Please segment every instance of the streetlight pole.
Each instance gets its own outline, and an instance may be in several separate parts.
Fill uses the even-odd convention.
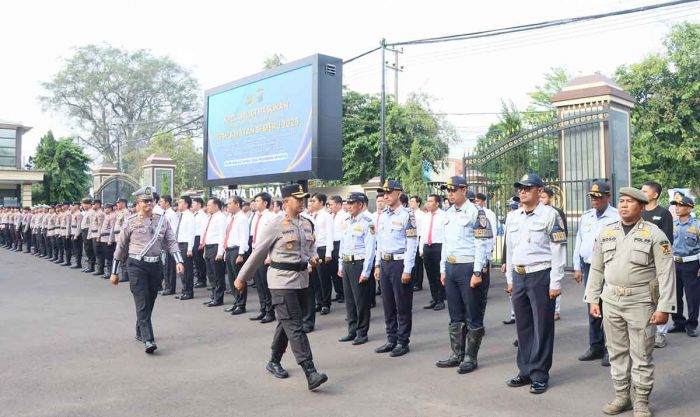
[[[380,166],[380,183],[383,184],[386,178],[386,164],[385,160],[386,156],[386,142],[385,119],[386,106],[385,77],[386,74],[385,63],[386,41],[383,37],[381,41],[381,122],[381,133]]]

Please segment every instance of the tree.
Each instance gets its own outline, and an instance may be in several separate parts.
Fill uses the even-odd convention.
[[[199,84],[188,71],[166,56],[157,57],[147,50],[126,51],[107,45],[88,45],[77,48],[72,56],[66,59],[62,68],[51,80],[42,84],[48,94],[39,98],[45,107],[65,115],[82,131],[80,136],[85,145],[95,150],[107,161],[117,161],[119,145],[124,153],[147,146],[152,136],[159,132],[172,130],[176,136],[198,131],[201,127],[198,123],[185,124],[201,115]],[[129,167],[121,167],[128,172]]]
[[[555,67],[550,69],[550,72],[544,74],[544,84],[535,86],[535,90],[527,94],[531,100],[530,104],[526,109],[523,119],[526,126],[533,127],[556,120],[556,113],[552,103],[552,98],[557,94],[562,91],[563,87],[573,78],[565,67]]]
[[[282,65],[287,61],[284,55],[276,53],[271,57],[267,58],[266,58],[264,62],[263,69],[267,70],[275,68]]]
[[[90,184],[89,166],[90,160],[81,147],[74,142],[72,138],[63,138],[56,140],[50,130],[41,139],[36,149],[36,153],[32,160],[36,169],[45,171],[43,184],[33,189],[33,196],[38,202],[49,203],[57,203],[67,201],[76,201],[85,196],[89,190]]]
[[[700,24],[683,23],[674,26],[664,41],[665,51],[649,55],[640,62],[619,67],[616,72],[616,79],[639,103],[632,109],[631,122],[633,130],[632,149],[632,177],[635,187],[648,180],[655,180],[669,187],[697,187],[697,180],[700,176]]]
[[[139,150],[135,150],[126,155],[124,159],[134,166],[141,166],[147,157],[154,153],[160,155],[167,155],[175,161],[176,165],[174,183],[175,190],[167,190],[175,195],[189,189],[196,189],[202,186],[204,177],[203,158],[202,152],[196,148],[192,139],[188,137],[176,137],[169,133],[162,133],[155,136],[146,148]],[[160,194],[165,194],[163,190],[158,190]]]
[[[437,171],[441,162],[448,154],[450,144],[455,142],[456,134],[453,128],[446,122],[432,113],[427,96],[413,94],[409,97],[405,104],[398,104],[391,98],[387,101],[386,134],[386,173],[388,178],[408,179],[411,175],[411,155],[410,151],[416,140],[418,148],[413,155],[414,161],[420,161],[417,168],[422,170],[424,160],[431,169]],[[380,156],[381,134],[380,117],[381,104],[379,95],[364,94],[346,89],[343,96],[343,183],[348,184],[363,183],[380,174]]]

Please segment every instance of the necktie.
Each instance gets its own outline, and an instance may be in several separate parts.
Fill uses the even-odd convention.
[[[230,233],[231,229],[232,231],[232,226],[234,223],[235,219],[235,215],[233,215],[232,214],[231,219],[227,228],[224,241],[224,246],[225,248],[228,247],[228,241]]]
[[[213,217],[213,215],[210,215],[208,221],[207,225],[205,229],[204,234],[202,237],[202,245],[206,245],[206,237],[209,226]]]
[[[253,242],[252,240],[253,246],[256,242],[258,228],[262,214],[263,213],[258,213],[255,227],[253,237]]]
[[[431,215],[431,218],[429,228],[429,232],[427,240],[428,247],[432,245],[432,238],[433,222],[435,213],[434,211]]]

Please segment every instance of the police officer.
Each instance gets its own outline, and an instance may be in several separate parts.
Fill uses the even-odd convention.
[[[60,265],[62,266],[66,266],[70,267],[72,264],[73,249],[72,240],[72,231],[73,223],[72,225],[73,218],[71,210],[71,204],[72,203],[68,202],[64,204],[64,220],[65,226],[63,232],[63,238],[65,254],[65,262]]]
[[[136,311],[136,339],[144,343],[146,353],[151,354],[157,349],[152,327],[151,317],[155,301],[161,286],[162,272],[161,253],[164,249],[175,258],[177,273],[184,273],[183,261],[172,229],[164,216],[153,214],[153,193],[150,186],[146,186],[138,190],[133,194],[138,202],[140,212],[127,217],[118,238],[111,273],[111,283],[118,286],[119,280],[120,265],[124,264],[129,271],[130,287],[134,299]]]
[[[127,208],[128,200],[121,198],[117,200],[116,214],[112,230],[112,234],[111,241],[116,242],[123,227],[124,220],[130,215],[130,212]],[[129,282],[127,268],[122,268],[120,280],[119,282]],[[115,247],[116,250],[116,244]]]
[[[458,373],[462,374],[474,371],[478,367],[477,356],[484,333],[484,318],[486,298],[484,294],[490,283],[482,274],[486,261],[486,250],[490,240],[493,236],[491,227],[484,211],[467,200],[467,182],[462,176],[452,176],[441,188],[447,191],[451,206],[445,213],[444,228],[445,240],[442,246],[440,268],[442,285],[445,286],[450,322],[448,328],[452,353],[448,359],[437,361],[436,366],[443,368],[459,366]],[[465,352],[465,342],[469,343]]]
[[[278,321],[271,348],[271,358],[265,368],[277,378],[288,378],[288,373],[281,365],[282,357],[289,343],[298,363],[305,372],[309,390],[316,389],[328,379],[325,374],[317,372],[314,365],[311,349],[308,339],[302,328],[302,317],[309,301],[309,278],[308,265],[315,266],[318,262],[318,256],[315,249],[313,226],[309,220],[300,216],[303,209],[303,199],[310,197],[302,185],[289,185],[281,189],[285,212],[284,216],[274,216],[257,237],[256,246],[249,258],[240,270],[234,283],[237,290],[241,291],[263,263],[268,256],[271,261],[267,276],[268,285]]]
[[[87,266],[80,272],[89,273],[94,272],[96,260],[93,246],[90,234],[90,228],[95,212],[92,199],[88,198],[82,199],[83,215],[81,222],[81,238],[83,243],[85,255],[87,259]]]
[[[694,199],[678,194],[675,200],[670,203],[676,206],[676,213],[678,217],[673,224],[673,255],[675,263],[676,281],[677,288],[676,293],[677,312],[673,314],[674,328],[680,328],[685,330],[689,337],[698,337],[698,310],[700,306],[700,258],[700,221],[690,216],[694,206]],[[688,319],[686,320],[683,314],[683,292],[684,290],[688,307]]]
[[[605,180],[596,180],[591,185],[588,195],[591,200],[591,209],[583,213],[580,219],[573,253],[574,279],[579,283],[583,280],[584,286],[587,284],[592,254],[596,239],[603,225],[619,220],[618,210],[610,205],[610,186]],[[589,325],[589,347],[583,354],[578,357],[578,361],[590,361],[602,358],[601,364],[609,367],[609,357],[605,345],[605,340],[602,319],[588,315]]]
[[[110,278],[109,273],[111,270],[115,248],[115,242],[113,238],[113,227],[115,222],[116,214],[114,211],[115,205],[111,203],[106,203],[104,209],[105,217],[100,228],[99,235],[99,242],[103,255],[106,271],[102,278],[106,279]]]
[[[403,191],[401,184],[394,180],[388,180],[383,184],[384,196],[387,205],[377,227],[377,257],[375,261],[375,279],[380,280],[387,337],[387,343],[375,349],[375,353],[382,353],[391,352],[389,356],[396,357],[404,355],[410,351],[409,346],[412,323],[412,312],[413,292],[411,284],[411,274],[414,264],[417,242],[416,222],[412,212],[403,206],[400,199]]]
[[[590,304],[590,314],[596,317],[603,317],[607,348],[610,356],[612,380],[616,394],[614,399],[603,407],[605,414],[618,414],[631,408],[630,384],[634,390],[634,417],[647,417],[652,415],[648,405],[648,399],[654,384],[652,356],[654,347],[654,326],[668,322],[668,313],[676,312],[675,282],[671,244],[663,232],[653,224],[642,219],[642,212],[649,199],[642,191],[631,187],[622,187],[619,192],[618,210],[621,220],[602,227],[595,246],[584,301]],[[602,312],[599,304],[602,299],[604,306]]]
[[[360,345],[367,342],[370,319],[371,290],[374,283],[370,281],[372,267],[374,263],[375,249],[375,226],[371,215],[366,212],[366,197],[363,193],[352,192],[347,199],[350,215],[344,222],[340,241],[338,274],[342,277],[348,325],[348,334],[340,338],[339,342],[347,342],[352,341],[352,345]]]
[[[541,394],[547,390],[550,370],[552,362],[554,339],[554,318],[555,300],[561,293],[560,281],[563,277],[566,260],[566,242],[567,238],[563,223],[556,210],[541,203],[539,198],[544,186],[542,179],[536,174],[526,174],[513,185],[517,188],[522,207],[510,214],[507,219],[507,255],[506,276],[508,284],[508,291],[512,297],[518,341],[517,363],[519,370],[518,375],[506,382],[509,387],[517,387],[530,385],[530,393]]]
[[[102,201],[97,199],[93,201],[94,214],[91,220],[89,237],[91,240],[96,261],[96,268],[92,275],[97,276],[103,276],[105,271],[105,261],[103,248],[100,241],[100,231],[106,216],[102,208]]]
[[[70,267],[72,269],[82,269],[83,242],[82,239],[81,227],[83,214],[80,210],[80,203],[77,202],[73,205],[71,217],[71,242],[72,250],[76,264]]]

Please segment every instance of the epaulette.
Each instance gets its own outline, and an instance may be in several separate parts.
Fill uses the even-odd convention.
[[[615,223],[619,221],[620,220],[605,220],[607,221],[603,224],[606,226],[614,225]]]

